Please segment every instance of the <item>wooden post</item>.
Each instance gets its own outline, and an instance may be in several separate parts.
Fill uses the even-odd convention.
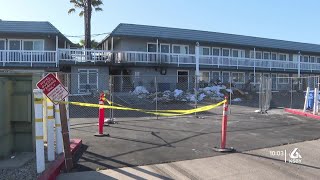
[[[71,153],[70,148],[70,143],[69,136],[68,125],[66,112],[66,108],[65,104],[59,104],[60,113],[61,123],[62,134],[64,150],[65,158],[65,163],[66,171],[69,172],[73,167],[73,162]]]

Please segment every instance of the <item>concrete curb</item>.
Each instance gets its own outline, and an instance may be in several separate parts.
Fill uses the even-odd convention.
[[[57,158],[38,178],[38,180],[55,180],[60,173],[63,168],[64,170],[64,155],[62,154],[60,154]],[[79,149],[82,144],[82,140],[80,139],[71,139],[70,142],[70,147],[72,155],[74,155],[77,150]]]
[[[303,112],[302,110],[294,109],[286,108],[284,109],[285,111],[286,112],[297,115],[305,117],[308,117],[314,119],[320,120],[320,116],[318,115],[312,115],[314,114],[307,112]]]

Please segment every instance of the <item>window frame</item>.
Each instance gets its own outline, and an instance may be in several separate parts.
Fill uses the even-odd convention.
[[[265,51],[263,51],[262,58],[262,59],[267,60],[271,60],[271,52]],[[266,54],[268,54],[269,58],[267,59],[264,58],[265,53]]]
[[[250,72],[249,75],[249,81],[251,78],[251,76],[252,74],[254,78],[255,77],[254,75],[256,75],[256,76],[259,75],[261,77],[257,79],[258,78],[255,78],[256,82],[255,83],[253,78],[253,81],[249,83],[251,84],[260,84],[261,83],[260,78],[262,77],[262,73],[258,73]]]
[[[45,43],[44,39],[22,39],[21,42],[21,50],[26,51],[44,51],[45,47]],[[32,49],[33,49],[33,50],[28,50],[24,50],[24,42],[27,41],[32,41],[33,45]],[[40,41],[42,44],[42,49],[40,50],[34,50],[34,48],[34,42],[36,41]]]
[[[221,82],[222,84],[225,83],[224,81],[224,77],[223,73],[228,73],[229,75],[228,74],[229,78],[226,82],[227,83],[230,83],[230,79],[231,73],[230,71],[222,71],[221,74]]]
[[[202,56],[211,56],[211,48],[208,46],[199,46],[199,55]],[[200,48],[203,48],[201,49],[207,48],[209,51],[209,55],[200,54]],[[203,53],[203,50],[202,51]]]
[[[210,83],[211,79],[210,75],[211,75],[209,70],[203,70],[198,72],[201,74],[202,73],[204,72],[208,73],[208,81],[204,83]],[[201,80],[203,76],[201,75],[200,74],[199,80],[200,81],[204,81],[202,80]]]
[[[4,41],[4,50],[7,50],[7,43],[6,39],[0,38],[0,41]]]
[[[309,63],[316,63],[317,59],[316,61],[316,56],[309,56]],[[311,62],[311,58],[314,58],[314,62]]]
[[[278,80],[277,83],[280,84],[289,84],[289,74],[283,73],[278,73],[277,76]],[[280,79],[285,79],[288,81],[286,82],[280,82]],[[283,77],[284,74],[287,78]]]
[[[224,57],[231,57],[231,49],[229,48],[222,48],[221,51],[221,56]],[[223,54],[223,50],[228,50],[229,52],[229,56],[224,56]]]
[[[190,53],[190,49],[189,45],[183,44],[172,44],[172,53],[175,54],[182,54],[183,55],[181,52],[181,47],[183,46],[187,47],[187,51],[189,51],[185,54],[189,54]],[[174,53],[174,46],[179,46],[180,48],[180,53]]]
[[[303,61],[299,60],[304,63],[309,63],[310,61],[310,56],[308,55],[302,55],[302,60]],[[304,61],[304,57],[308,57],[308,61],[306,62]]]
[[[217,56],[221,56],[221,48],[219,47],[212,47],[211,50],[211,54],[212,56],[216,56],[218,55],[213,55],[213,53],[214,49],[219,50],[219,55]]]
[[[217,81],[213,79],[214,76],[213,75],[214,73],[218,73],[218,78],[220,79],[217,79],[221,82],[222,82],[221,77],[221,72],[219,71],[211,71],[211,74],[210,79],[214,81],[214,82]]]
[[[231,72],[232,82],[232,83],[239,84],[245,84],[245,72]],[[241,82],[234,82],[233,80],[234,74],[239,74],[237,75],[242,74],[243,76],[243,81]]]
[[[278,60],[278,53],[276,52],[271,52],[270,60]],[[273,57],[271,56],[276,55],[276,59],[271,58]]]
[[[91,68],[87,69],[82,68],[77,70],[78,72],[78,93],[81,94],[85,94],[89,92],[81,92],[80,85],[84,85],[80,83],[80,73],[81,75],[80,71],[86,71],[87,80],[86,78],[87,84],[89,84],[91,86],[89,78],[89,70],[95,70],[97,74],[96,84],[96,88],[98,91],[99,81],[99,70],[95,68]]]
[[[161,46],[163,45],[167,45],[169,48],[169,52],[167,53],[171,53],[171,47],[169,43],[160,43],[160,49],[159,47],[160,51],[158,52],[163,53],[165,52],[161,52]]]
[[[261,53],[261,59],[263,59],[263,51],[258,51],[250,50],[249,55],[250,58],[253,59],[257,59],[257,58],[256,54],[259,53]],[[253,57],[250,56],[253,54]]]
[[[158,44],[155,42],[147,42],[146,52],[149,53],[157,53],[159,51],[158,48]],[[155,52],[151,52],[147,51],[149,50],[148,46],[150,45],[156,45],[156,51]]]
[[[21,51],[22,49],[22,42],[21,41],[23,40],[19,39],[8,39],[8,46],[7,50],[11,50],[10,47],[10,42],[13,41],[19,41],[20,43],[20,49],[18,50],[12,50],[15,51]]]
[[[238,58],[245,58],[245,50],[242,49],[231,49],[231,57]],[[233,51],[235,51],[233,50],[238,51],[238,55],[237,57],[234,57],[233,55]],[[241,52],[243,52],[243,56],[238,56],[240,55],[241,55]]]
[[[283,53],[278,53],[278,59],[281,61],[289,61],[289,54]],[[281,55],[285,55],[286,59],[285,57],[285,60],[281,60],[280,57]]]

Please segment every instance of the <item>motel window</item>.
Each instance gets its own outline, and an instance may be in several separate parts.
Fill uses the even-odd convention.
[[[220,56],[220,48],[214,48],[216,47],[212,48],[212,55],[215,56]]]
[[[254,55],[254,51],[250,51],[250,58],[261,59],[262,59],[262,52],[260,51],[255,51],[255,57]]]
[[[200,55],[210,55],[210,48],[208,47],[199,47]]]
[[[289,82],[289,75],[287,74],[278,74],[278,84],[288,84]]]
[[[230,55],[230,49],[222,49],[222,56],[224,56],[229,57]]]
[[[168,44],[160,44],[160,52],[163,53],[170,53],[170,45]]]
[[[302,56],[302,62],[309,62],[309,56]]]
[[[271,59],[273,60],[277,60],[277,53],[271,53]]]
[[[21,50],[21,41],[19,40],[9,40],[9,50]]]
[[[263,59],[270,59],[270,52],[263,52]]]
[[[218,82],[221,82],[220,72],[218,71],[212,71],[212,78],[211,78],[214,83],[218,84]]]
[[[241,72],[232,72],[232,82],[238,84],[244,84],[245,82],[245,73]]]
[[[286,55],[288,54],[279,54],[279,60],[286,61],[287,61],[288,56]]]
[[[0,50],[5,50],[6,49],[6,45],[5,40],[1,40],[0,38]]]
[[[310,56],[310,63],[315,63],[316,62],[315,57],[316,56]]]
[[[317,57],[316,60],[317,63],[320,63],[320,57]]]
[[[44,49],[44,41],[42,40],[23,40],[23,50],[30,50],[43,51]]]
[[[182,54],[188,54],[189,52],[189,46],[187,45],[172,45],[173,49],[172,47],[173,51],[173,53]]]
[[[147,52],[157,52],[157,44],[155,43],[148,43],[147,46]]]
[[[260,84],[261,80],[261,73],[250,73],[249,75],[249,79],[251,84],[254,84],[254,80],[255,80],[255,84]]]
[[[244,58],[245,56],[245,51],[244,50],[232,49],[232,57],[239,57]]]
[[[210,72],[208,71],[200,71],[200,75],[199,79],[202,83],[203,82],[209,83],[210,81]]]
[[[79,69],[78,72],[78,93],[88,93],[96,91],[98,88],[98,70],[96,69]]]

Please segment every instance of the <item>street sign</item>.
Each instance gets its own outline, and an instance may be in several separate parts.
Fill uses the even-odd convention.
[[[43,90],[43,92],[54,104],[58,104],[59,103],[55,101],[63,101],[69,94],[69,93],[66,89],[55,76],[56,75],[50,74],[48,74],[37,83],[37,86],[38,88]]]

